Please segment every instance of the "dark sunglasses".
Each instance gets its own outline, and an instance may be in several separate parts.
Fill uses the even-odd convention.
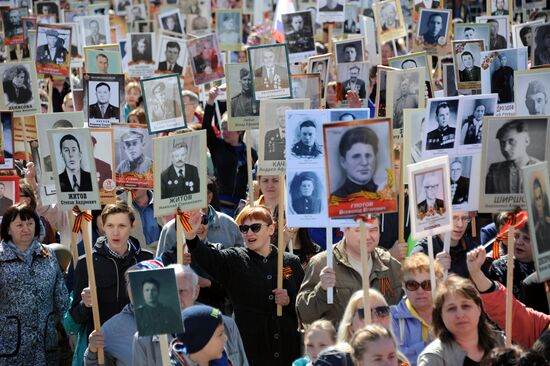
[[[202,215],[201,218],[201,224],[204,225],[208,225],[209,221],[208,215]]]
[[[253,233],[258,233],[261,229],[264,224],[258,223],[253,223],[255,224],[247,225],[239,225],[239,229],[241,232],[241,233],[245,234],[251,229]]]
[[[405,286],[407,290],[412,291],[417,291],[419,287],[423,287],[421,288],[426,291],[430,291],[432,290],[431,286],[431,282],[430,280],[426,280],[420,283],[416,281],[410,280],[405,282]]]
[[[371,315],[376,317],[381,318],[389,316],[390,309],[389,306],[377,306],[379,307],[372,308],[371,311]],[[360,319],[364,319],[365,315],[364,308],[358,308],[356,311]]]

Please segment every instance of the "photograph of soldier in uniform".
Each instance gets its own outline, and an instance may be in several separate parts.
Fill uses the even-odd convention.
[[[85,30],[83,33],[84,41],[83,46],[89,46],[98,45],[110,43],[109,22],[107,17],[102,15],[97,16],[82,16],[77,19],[81,25],[81,29]]]
[[[361,99],[365,99],[367,97],[369,68],[367,63],[361,62],[356,63],[346,63],[338,65],[338,71],[339,81],[341,84],[341,93],[340,100],[346,100],[348,91],[356,92]]]
[[[280,45],[258,46],[253,46],[248,48],[248,52],[250,68],[253,72],[253,80],[255,99],[278,98],[288,97],[292,95],[287,50],[285,43]]]
[[[160,182],[161,180],[161,198],[164,199],[184,195],[196,193],[200,188],[200,180],[197,167],[189,163],[189,149],[184,140],[173,140],[171,156],[171,165],[162,172]]]
[[[285,156],[285,140],[286,118],[286,111],[292,110],[292,107],[285,105],[281,105],[276,108],[276,117],[277,125],[272,129],[266,131],[264,139],[264,160],[268,161],[275,160],[284,160]]]
[[[322,203],[322,184],[320,179],[315,172],[310,171],[306,171],[295,174],[290,183],[290,191],[291,209],[297,214],[317,214],[321,213]]]
[[[430,150],[435,150],[452,149],[454,146],[456,135],[456,119],[458,110],[459,100],[457,99],[437,100],[433,99],[428,101],[428,122],[426,126],[429,130],[426,135],[425,151]],[[433,128],[435,124],[437,127]]]
[[[158,63],[156,72],[161,73],[174,73],[182,76],[186,62],[186,52],[185,43],[179,39],[166,36],[161,36],[159,44]]]
[[[445,41],[446,43],[449,26],[449,12],[443,10],[421,9],[417,36],[422,38],[425,45],[435,46],[436,45],[443,45]]]
[[[114,128],[115,136],[115,157],[116,167],[115,171],[116,175],[117,186],[138,187],[145,187],[152,186],[153,171],[152,148],[151,140],[145,128],[129,127],[119,125]],[[139,178],[139,182],[126,182],[129,177]]]
[[[550,113],[549,97],[550,95],[550,71],[544,68],[539,70],[517,71],[514,73],[515,97],[516,115],[545,115]]]
[[[283,23],[283,28],[285,35],[285,40],[288,45],[289,54],[294,54],[308,52],[315,52],[314,32],[312,24],[312,13],[308,11],[301,11],[282,15]]]
[[[407,108],[418,108],[419,106],[418,96],[419,90],[419,77],[418,73],[409,73],[405,74],[401,74],[395,79],[396,83],[393,92],[393,96],[394,98],[392,107],[393,111],[393,129],[398,129],[403,127],[403,110]]]
[[[347,40],[335,43],[336,57],[336,63],[364,62],[364,45],[362,37],[361,39],[357,39]]]
[[[230,102],[231,106],[231,117],[259,116],[260,102],[255,100],[252,91],[252,79],[248,65],[243,64],[239,69],[240,87],[241,85],[240,92],[231,98]]]
[[[471,51],[465,51],[460,54],[460,64],[464,67],[458,70],[459,78],[459,82],[466,82],[481,81],[481,68],[475,64],[479,64],[479,54],[475,58]]]
[[[509,25],[509,16],[480,16],[476,18],[476,22],[481,23],[486,23],[490,25],[490,34],[489,45],[488,49],[493,50],[506,49],[508,45]]]
[[[455,157],[450,160],[450,189],[452,204],[455,205],[460,205],[467,204],[468,202],[470,183],[471,156],[464,156],[462,157]]]
[[[532,61],[534,66],[546,65],[550,65],[550,24],[546,23],[533,26],[533,31],[534,37]]]
[[[28,8],[5,8],[1,10],[2,20],[4,35],[4,45],[9,45],[19,43],[23,43],[24,39],[24,32],[22,18],[28,16]]]
[[[134,271],[129,273],[129,277],[135,316],[139,336],[149,336],[182,332],[183,328],[181,318],[175,272],[174,268],[165,268],[163,269],[157,269]]]
[[[145,107],[149,129],[150,133],[157,133],[185,127],[185,123],[183,115],[184,108],[182,104],[180,83],[178,75],[172,74],[159,77],[155,77],[141,80]]]
[[[547,153],[546,149],[547,143],[548,119],[544,118],[529,119],[525,118],[518,119],[514,118],[494,118],[489,122],[487,133],[487,146],[483,147],[491,154],[484,153],[486,161],[485,194],[523,194],[523,179],[522,168],[545,160]],[[501,154],[492,153],[499,150]]]
[[[46,73],[67,76],[69,75],[69,71],[70,54],[66,47],[70,47],[71,41],[71,29],[58,26],[46,25],[38,25],[37,34],[37,47],[36,51],[37,73]]]
[[[481,53],[484,49],[482,40],[472,40],[470,41],[453,41],[452,44],[453,57],[456,74],[455,80],[456,80],[458,89],[463,90],[477,90],[481,89]]]
[[[312,159],[320,157],[323,155],[323,146],[320,142],[322,133],[317,127],[318,123],[320,129],[320,123],[312,119],[307,119],[299,123],[298,128],[298,132],[297,134],[299,137],[295,143],[291,146],[291,154],[295,157],[301,159]]]
[[[242,21],[241,19],[242,15],[240,11],[236,10],[221,10],[216,13],[216,32],[218,36],[218,41],[222,50],[233,50],[237,51],[241,49],[242,43]]]

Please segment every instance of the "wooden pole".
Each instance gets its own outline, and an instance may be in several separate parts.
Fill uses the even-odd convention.
[[[53,77],[51,76],[49,76],[47,80],[48,80],[48,113],[53,113],[53,99],[52,101],[53,95]]]
[[[429,235],[428,238],[428,254],[430,261],[429,263],[430,279],[432,291],[432,297],[435,297],[436,289],[436,281],[434,263],[435,259],[434,257],[433,244],[433,240],[431,235]]]
[[[369,266],[367,246],[366,231],[366,227],[365,223],[362,219],[359,221],[360,233],[360,250],[363,273],[362,279],[363,299],[364,306],[365,324],[371,324],[372,320],[371,315],[370,298],[369,291],[370,293],[369,272]]]
[[[444,235],[444,245],[443,249],[446,253],[450,254],[450,247],[451,233],[449,232],[445,232]],[[444,278],[446,279],[448,275],[448,271],[446,268],[444,271]],[[433,286],[432,288],[434,288]]]
[[[283,286],[283,262],[284,250],[285,250],[283,237],[284,233],[284,195],[285,179],[285,175],[280,175],[279,182],[279,190],[278,213],[278,217],[277,221],[278,227],[278,247],[277,270],[277,288],[282,290]],[[277,304],[277,316],[282,316],[282,306]]]
[[[328,226],[326,230],[326,253],[327,251],[326,259],[327,267],[331,268],[332,270],[333,266],[333,256],[332,233],[332,227]],[[331,287],[327,289],[327,304],[332,304],[333,302],[333,287]]]
[[[32,152],[31,152],[29,144],[27,142],[27,135],[26,120],[27,116],[22,116],[24,117],[20,117],[21,125],[21,129],[24,151],[24,160],[28,161],[33,159],[32,158]],[[31,116],[32,119],[36,118],[33,116]]]
[[[184,229],[182,224],[178,215],[176,215],[176,227],[177,245],[176,243],[177,263],[179,264],[183,264],[183,255],[185,251],[186,240],[185,238]]]
[[[254,205],[254,188],[252,171],[252,167],[253,163],[252,160],[251,145],[250,130],[245,133],[246,156],[247,160],[248,185],[248,198],[249,204],[252,208]]]
[[[399,210],[398,217],[399,221],[398,226],[398,241],[402,243],[405,242],[404,234],[405,218],[405,204],[404,173],[405,175],[404,168],[405,170],[404,163],[404,157],[403,144],[400,144],[400,163],[399,186]]]
[[[470,212],[471,224],[471,235],[473,238],[477,237],[477,233],[476,216],[477,216],[475,212]]]
[[[86,256],[86,262],[89,281],[89,286],[92,298],[92,312],[93,316],[94,328],[96,331],[100,330],[101,326],[97,293],[93,260],[91,240],[91,235],[89,229],[88,222],[83,219],[83,223],[81,227],[85,250]],[[105,364],[104,352],[103,347],[98,347],[98,363],[101,365]]]
[[[506,341],[505,346],[509,348],[512,344],[512,311],[513,289],[513,279],[514,257],[514,248],[515,244],[514,235],[514,229],[513,225],[510,225],[508,231],[508,261],[507,265],[506,304],[506,314],[505,329]]]
[[[73,268],[76,273],[76,268],[78,261],[79,256],[78,253],[78,249],[77,245],[78,241],[78,233],[73,232],[72,229],[74,227],[75,217],[72,211],[69,211],[68,214],[69,218],[69,222],[71,230],[71,239],[70,248],[72,256],[73,262]]]
[[[170,366],[169,348],[168,337],[166,334],[161,334],[163,335],[159,335],[159,348],[160,346],[162,365],[165,366]]]

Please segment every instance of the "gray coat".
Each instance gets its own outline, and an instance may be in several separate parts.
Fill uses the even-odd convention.
[[[55,255],[50,249],[35,241],[30,249],[33,257],[30,266],[25,263],[16,254],[3,240],[0,244],[0,365],[57,365],[57,338],[56,323],[69,308],[69,298],[62,274]]]

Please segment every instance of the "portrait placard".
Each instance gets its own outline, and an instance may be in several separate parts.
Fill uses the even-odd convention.
[[[522,47],[520,48],[481,52],[482,61],[481,68],[481,88],[483,94],[496,93],[498,102],[496,116],[507,116],[515,114],[514,93],[514,72],[527,70],[528,60],[527,48]]]
[[[374,18],[377,26],[378,41],[382,44],[397,38],[403,37],[407,35],[402,12],[401,4],[395,0],[387,0],[373,3]]]
[[[206,164],[206,130],[199,131],[162,137],[153,139],[155,157],[170,157],[161,159],[155,164],[154,177],[155,181],[154,200],[155,216],[175,214],[178,208],[184,211],[206,207],[207,203]]]
[[[508,48],[509,44],[509,36],[510,32],[509,30],[510,20],[509,16],[476,16],[476,23],[486,23],[490,25],[490,40],[488,50],[495,50],[504,49]]]
[[[0,170],[10,169],[14,169],[14,141],[13,118],[13,113],[8,111],[0,111],[0,119],[2,123],[2,144],[3,156],[4,160],[3,163],[0,163]]]
[[[113,167],[115,163],[114,150],[113,152],[114,138],[114,134],[112,128],[94,128],[90,130],[92,143],[100,197],[101,205],[115,203],[116,199],[116,189],[114,171]]]
[[[422,142],[422,133],[426,119],[426,108],[420,108],[418,109],[404,109],[403,112],[404,127],[403,140],[403,149],[404,153],[402,156],[403,160],[403,166],[405,166],[422,161],[422,153],[423,149]],[[404,184],[408,184],[408,175],[403,173]]]
[[[512,24],[512,43],[515,48],[525,47],[529,48],[527,54],[530,59],[531,55],[531,50],[533,37],[532,26],[538,24],[543,24],[545,19],[539,19],[528,22],[519,24]]]
[[[33,161],[32,150],[35,150],[33,142],[38,140],[35,119],[35,115],[28,115],[30,116],[13,117],[12,126],[13,124],[14,150],[14,158],[20,160]],[[0,164],[4,164],[3,157],[3,148],[0,143],[0,154],[3,158],[0,158]],[[0,129],[1,134],[2,129]]]
[[[141,80],[141,90],[142,88],[149,133],[151,134],[170,131],[186,127],[183,102],[181,96],[181,88],[180,79],[177,74],[171,74]]]
[[[414,40],[413,49],[419,50],[423,49],[430,53],[436,53],[445,54],[450,45],[451,25],[451,10],[421,9],[416,36]]]
[[[514,0],[487,0],[487,14],[494,16],[501,16],[505,15],[510,17],[510,21],[512,20],[513,10],[513,6]]]
[[[477,90],[481,89],[481,53],[484,49],[483,40],[470,40],[466,41],[452,41],[452,49],[455,68],[455,80],[458,89],[465,90]]]
[[[328,112],[323,110],[295,109],[297,110],[286,110],[286,129],[285,138],[287,171],[292,170],[324,170],[324,152],[322,127],[329,119]]]
[[[86,73],[83,75],[84,89],[86,94],[87,106],[86,111],[88,126],[94,128],[106,128],[110,127],[112,123],[120,123],[124,122],[123,110],[124,102],[124,74],[94,74]]]
[[[453,25],[454,29],[454,39],[457,41],[465,41],[472,40],[476,39],[483,40],[484,47],[484,51],[487,51],[489,49],[490,35],[490,30],[491,26],[489,24],[471,23],[457,23]]]
[[[414,240],[418,240],[422,238],[439,234],[452,230],[452,209],[450,193],[449,160],[449,156],[442,156],[407,166],[408,174],[409,206],[411,221],[411,234]]]
[[[324,169],[294,170],[287,169],[286,174],[288,178],[286,182],[288,195],[286,202],[287,207],[286,212],[286,218],[288,227],[324,227],[328,226],[327,206],[324,197],[326,197],[326,193]]]
[[[241,131],[259,128],[259,123],[260,101],[256,101],[254,98],[252,84],[252,78],[248,64],[225,64],[227,72],[226,80],[227,88],[226,92],[227,99],[228,129],[232,131]]]
[[[56,1],[36,1],[34,2],[35,14],[38,15],[43,15],[54,16],[54,22],[59,22],[59,3]]]
[[[433,98],[428,100],[426,111],[426,119],[425,130],[423,130],[423,157],[426,157],[447,154],[456,147],[455,142],[458,140],[456,131],[457,127],[457,118],[460,114],[459,107],[459,97],[446,97],[444,98]]]
[[[184,24],[182,16],[179,9],[171,9],[166,11],[161,12],[158,16],[159,23],[161,30],[170,34],[184,34]]]
[[[130,1],[132,0],[114,0],[113,8],[114,8],[116,16],[117,15],[127,15],[132,2]]]
[[[198,38],[192,39],[187,41],[187,47],[190,57],[190,62],[195,85],[197,86],[217,80],[221,79],[225,77],[223,62],[223,58],[220,51],[216,34],[210,34]]]
[[[523,187],[521,168],[532,165],[544,160],[548,161],[550,135],[549,116],[513,117],[485,117],[484,122],[482,148],[480,196],[479,212],[495,212],[513,210],[517,207],[527,208]]]
[[[550,87],[550,69],[545,68],[539,69],[532,69],[524,71],[514,71],[515,107],[516,115],[548,115],[550,112]]]
[[[153,146],[152,139],[147,130],[142,125],[124,124],[112,125],[114,133],[115,168],[115,177],[116,185],[120,187],[133,188],[153,188]]]
[[[420,67],[424,67],[425,73],[425,81],[430,84],[430,90],[432,81],[431,77],[432,71],[431,63],[428,59],[427,53],[424,51],[420,52],[404,55],[393,57],[388,59],[388,66],[398,69],[411,69]]]
[[[107,49],[103,46],[85,46],[84,51],[86,70],[88,73],[107,74],[122,74],[122,67],[121,54],[119,49]]]
[[[41,113],[35,115],[38,134],[38,147],[40,166],[42,174],[41,177],[41,182],[44,184],[53,184],[54,167],[50,149],[46,130],[61,128],[82,128],[84,125],[84,116],[83,112],[58,112],[56,113]]]
[[[549,197],[550,191],[549,174],[547,162],[541,162],[523,168],[523,174],[524,192],[526,193],[528,214],[529,218],[529,229],[533,252],[533,257],[540,281],[547,281],[550,277],[550,202]]]
[[[301,110],[310,107],[310,101],[307,99],[293,99],[291,100],[262,100],[260,104],[260,115],[259,136],[263,136],[263,139],[259,141],[258,160],[258,169],[257,174],[264,175],[277,175],[284,174],[285,168],[285,146],[286,124],[286,112],[290,110]]]
[[[312,56],[316,55],[316,51],[314,39],[314,34],[313,13],[308,10],[305,11],[295,12],[294,13],[282,14],[283,28],[285,36],[285,41],[288,45],[289,59],[290,63],[294,63],[303,61]]]
[[[321,105],[325,105],[326,86],[329,80],[329,76],[330,70],[332,66],[332,53],[323,55],[315,56],[308,58],[307,69],[306,69],[308,74],[318,73],[320,75],[321,87],[321,92],[322,100]]]
[[[355,2],[349,2],[346,4],[345,15],[345,19],[343,23],[343,33],[346,35],[361,34],[361,29],[363,25],[361,17],[362,11],[360,1]]]
[[[290,68],[288,58],[288,50],[286,44],[274,44],[272,45],[266,45],[252,46],[247,49],[250,70],[252,70],[254,95],[256,100],[279,98],[287,98],[292,97],[292,93],[290,73]]]
[[[111,37],[109,20],[108,15],[91,15],[89,16],[81,16],[77,18],[77,19],[80,24],[80,29],[84,30],[82,33],[82,46],[91,46],[111,43]]]
[[[444,2],[439,0],[435,0],[431,1],[427,0],[413,0],[412,19],[413,23],[418,23],[420,17],[420,13],[422,9],[442,9],[444,4]]]
[[[20,178],[17,176],[0,176],[0,223],[2,222],[2,218],[6,210],[11,207],[11,206],[20,202],[20,193],[19,186]]]
[[[185,16],[186,33],[197,37],[206,35],[212,32],[211,28],[212,22],[211,1],[207,0],[189,0],[182,3],[182,12]]]
[[[98,190],[97,174],[95,167],[92,148],[90,130],[87,128],[60,128],[47,131],[50,150],[53,158],[53,167],[57,197],[57,201],[61,208],[67,210],[71,210],[74,206],[78,206],[82,210],[89,210],[100,209],[100,202]]]
[[[156,35],[153,33],[128,33],[129,43],[127,44],[129,52],[128,73],[130,77],[148,77],[154,74],[156,67],[156,63],[153,57],[153,50],[156,50],[155,45]]]
[[[349,121],[327,124],[323,126],[325,155],[328,204],[328,214],[330,218],[347,218],[370,213],[396,212],[397,206],[393,166],[393,152],[391,118]]]
[[[336,61],[337,64],[343,63],[358,62],[364,62],[364,38],[354,38],[347,40],[341,41],[334,44],[335,49]]]
[[[457,144],[458,152],[465,153],[481,153],[482,134],[484,118],[496,115],[497,103],[497,95],[493,94],[480,94],[482,95],[461,96],[461,106],[460,113],[457,117],[456,135],[458,140]]]
[[[550,65],[550,23],[543,24],[537,24],[532,26],[532,39],[531,56],[532,66]]]
[[[175,272],[173,268],[163,268],[128,272],[132,294],[132,299],[137,328],[139,336],[148,336],[179,333],[184,331],[181,316]]]
[[[40,112],[40,100],[37,85],[38,85],[36,69],[32,61],[0,63],[0,74],[2,78],[1,89],[3,98],[0,98],[0,109],[12,111],[15,116],[21,116],[34,114]]]
[[[71,56],[67,47],[71,48],[71,28],[57,25],[44,25],[40,24],[37,26],[36,55],[36,69],[38,74],[47,74],[68,77],[70,72],[70,60]]]
[[[239,51],[242,47],[242,15],[241,10],[225,9],[216,11],[216,31],[218,38],[220,49],[226,51]]]
[[[449,97],[454,97],[459,95],[458,90],[456,86],[455,74],[454,65],[453,63],[443,63],[442,66],[443,81],[444,89],[444,96]],[[483,80],[483,75],[482,78]]]
[[[481,155],[477,153],[465,155],[449,155],[450,183],[450,197],[453,211],[477,211],[479,200],[479,190],[480,174],[479,176]]]
[[[365,62],[355,62],[351,63],[344,63],[338,64],[338,81],[341,85],[340,92],[340,101],[347,103],[347,94],[349,91],[356,92],[361,100],[365,100],[367,97],[367,92],[369,89],[369,73],[370,65]]]
[[[2,19],[2,27],[4,34],[4,39],[3,41],[5,46],[19,44],[24,44],[24,34],[23,23],[22,18],[28,16],[28,8],[22,7],[16,8],[12,7],[10,8],[4,8],[0,11]]]
[[[345,1],[341,0],[317,0],[317,22],[321,24],[327,22],[343,22],[345,19]]]
[[[397,69],[381,65],[377,65],[378,70],[377,75],[376,104],[375,102],[376,107],[375,116],[380,117],[386,117],[386,101],[387,87],[386,89],[387,82],[386,77],[387,79],[387,72],[390,70],[397,70]]]
[[[311,104],[311,109],[317,109],[321,108],[321,82],[319,74],[291,74],[292,81],[293,93],[293,97],[297,99],[301,99],[306,98],[310,100]]]
[[[187,62],[187,48],[184,40],[178,38],[161,35],[160,37],[159,46],[157,54],[157,64],[155,73],[166,74],[174,73],[180,75],[184,73]]]

